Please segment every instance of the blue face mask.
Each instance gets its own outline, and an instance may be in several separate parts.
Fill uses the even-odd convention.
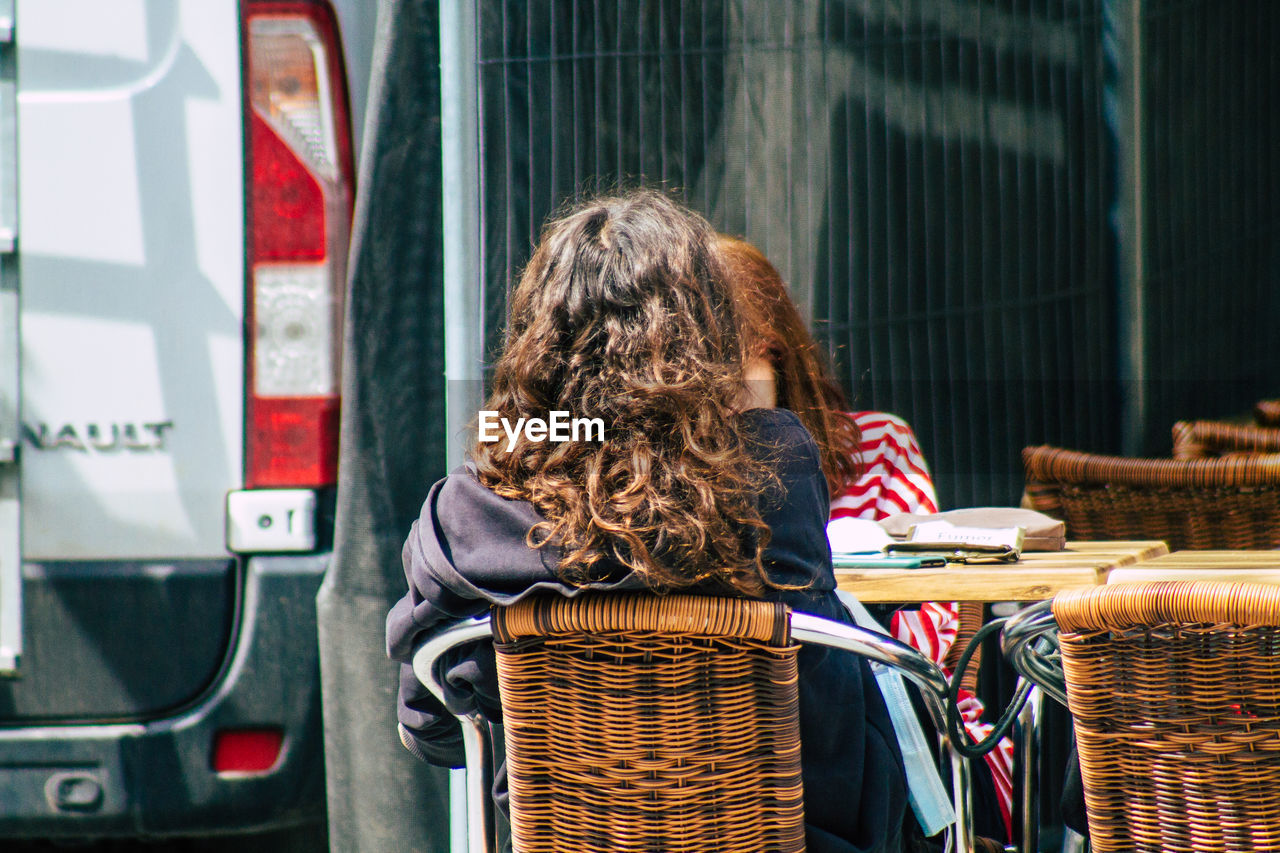
[[[956,814],[900,675],[896,670],[876,662],[868,662],[884,698],[902,753],[908,787],[908,800],[926,837],[933,836],[956,822]],[[888,634],[855,597],[844,591],[836,592],[859,627],[883,634]]]

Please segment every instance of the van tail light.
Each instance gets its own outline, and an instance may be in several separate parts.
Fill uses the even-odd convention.
[[[248,2],[243,6],[246,67],[249,256],[246,426],[246,484],[247,488],[320,487],[336,483],[343,295],[354,183],[346,91],[335,22],[329,6],[319,2]]]
[[[267,772],[275,766],[280,756],[283,744],[283,731],[278,728],[257,729],[230,729],[217,731],[213,742],[211,764],[216,773],[250,774]]]

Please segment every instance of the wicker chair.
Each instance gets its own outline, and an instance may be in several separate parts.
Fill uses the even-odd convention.
[[[779,603],[713,597],[598,594],[569,599],[556,595],[533,597],[462,624],[424,642],[414,653],[414,673],[443,701],[433,662],[452,646],[493,636],[503,709],[513,847],[520,853],[544,851],[619,851],[804,850],[804,834],[795,641],[818,643],[858,653],[896,668],[918,685],[941,732],[946,682],[940,670],[924,656],[886,636],[790,610]],[[481,716],[461,717],[466,754],[470,853],[489,853],[493,841],[489,790],[492,769],[488,724]],[[971,850],[968,765],[952,753],[952,782],[959,818],[956,833],[960,850]]]
[[[1240,425],[1217,421],[1180,421],[1173,426],[1173,456],[1177,459],[1209,458],[1241,454],[1264,453],[1280,453],[1280,428]]]
[[[1158,539],[1166,541],[1171,549],[1267,549],[1280,547],[1280,455],[1253,455],[1201,460],[1143,459],[1097,455],[1043,446],[1023,449],[1026,478],[1026,502],[1030,507],[1064,521],[1070,538],[1107,540]]]
[[[1053,696],[1062,686],[1074,720],[1092,849],[1098,851],[1255,853],[1280,850],[1280,586],[1207,582],[1114,584],[1061,593],[1052,603],[1051,615],[1042,605],[1026,610],[1006,626],[1003,645],[1016,669],[1039,683]],[[1035,651],[1035,638],[1057,632],[1062,666]]]
[[[1257,401],[1254,410],[1255,422],[1261,426],[1280,426],[1280,399],[1266,399]]]

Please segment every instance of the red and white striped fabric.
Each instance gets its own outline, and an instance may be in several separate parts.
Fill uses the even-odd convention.
[[[859,481],[832,501],[830,518],[850,517],[874,520],[905,512],[928,514],[938,512],[938,504],[928,467],[913,431],[903,419],[889,413],[865,411],[853,413],[862,435],[860,448],[864,472]],[[955,642],[959,625],[959,610],[955,602],[924,602],[918,610],[899,610],[893,615],[890,630],[895,638],[910,645],[941,665]],[[984,758],[991,772],[1003,820],[1010,839],[1012,835],[1012,788],[1013,744],[1009,738],[1005,738]],[[985,738],[994,727],[980,719],[984,709],[980,699],[961,689],[960,711],[967,733],[976,741]]]
[[[910,426],[898,416],[882,412],[864,411],[852,413],[861,433],[860,449],[863,465],[863,474],[855,484],[831,502],[831,518],[848,517],[876,520],[897,513],[937,513],[938,505],[929,469]]]

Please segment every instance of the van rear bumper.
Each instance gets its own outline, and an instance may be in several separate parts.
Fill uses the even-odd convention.
[[[324,769],[315,598],[331,555],[248,557],[233,647],[215,683],[193,707],[171,716],[136,723],[33,726],[0,729],[0,837],[136,836],[232,832],[280,827],[320,819],[324,813]],[[278,727],[284,734],[280,756],[271,770],[248,774],[217,774],[211,766],[213,735],[222,729]]]

